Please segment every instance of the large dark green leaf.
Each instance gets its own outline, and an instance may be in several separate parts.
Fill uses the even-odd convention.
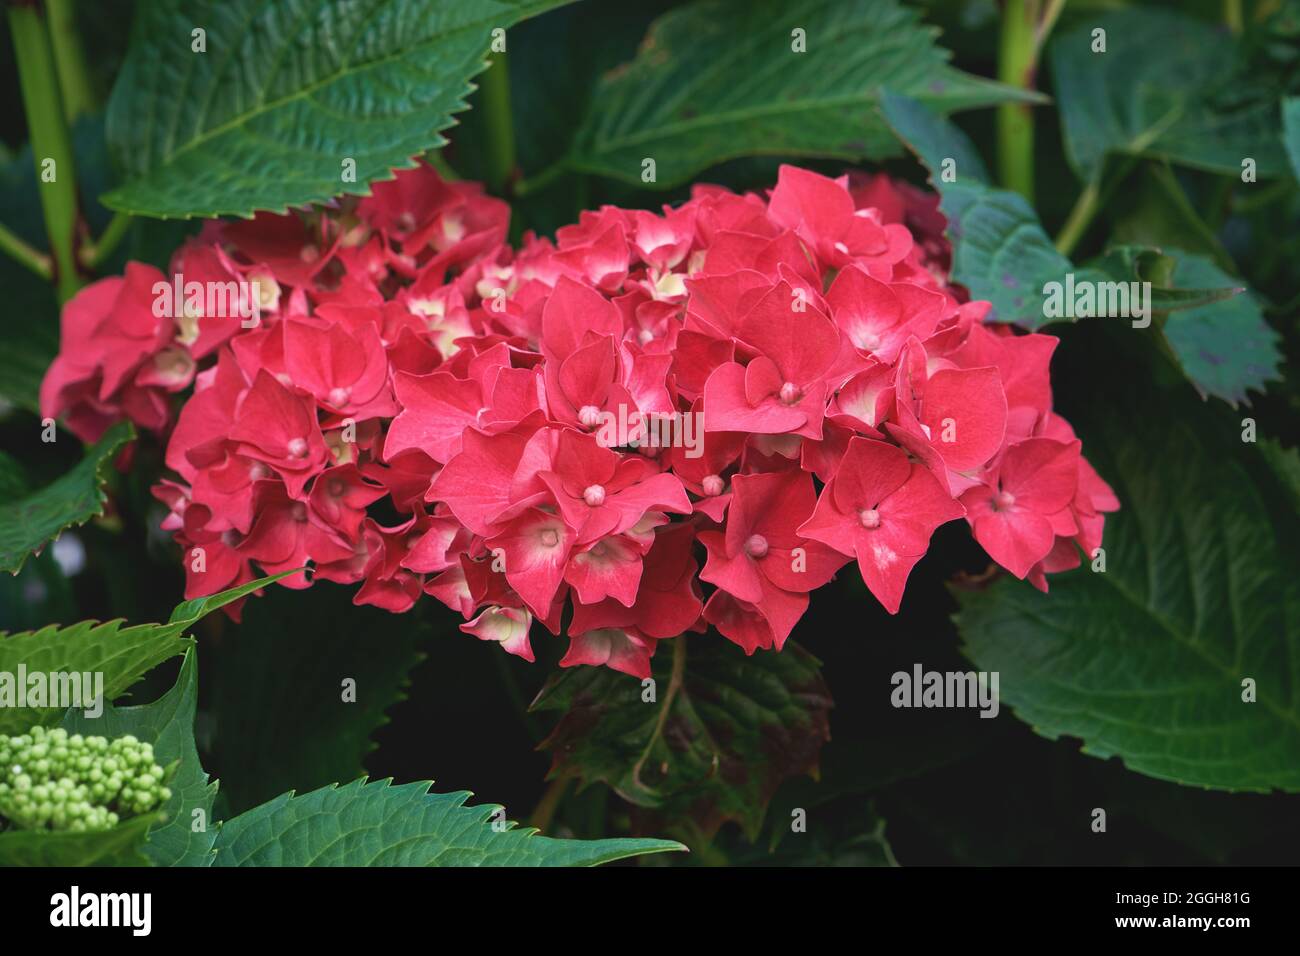
[[[1222,27],[1172,10],[1145,7],[1117,11],[1085,20],[1050,43],[1049,54],[1069,161],[1083,180],[1096,180],[1107,152],[1159,157],[1197,168],[1240,175],[1244,158],[1254,158],[1259,177],[1281,175],[1286,165],[1279,140],[1276,90],[1251,79],[1250,71],[1242,68],[1232,38]],[[1093,53],[1093,30],[1105,30],[1106,52]]]
[[[90,719],[80,710],[68,710],[61,725],[71,733],[102,735],[111,739],[129,734],[153,746],[156,763],[165,768],[177,765],[166,782],[173,795],[162,809],[163,822],[150,830],[143,851],[153,864],[163,866],[204,866],[210,863],[217,829],[212,813],[217,787],[200,764],[193,733],[197,694],[197,653],[192,649],[186,654],[176,685],[157,701],[144,705],[118,708],[106,703],[103,715]]]
[[[165,217],[248,215],[365,191],[369,182],[391,177],[391,169],[410,166],[412,157],[446,142],[439,132],[451,125],[472,89],[470,80],[484,68],[492,31],[558,5],[567,0],[385,0],[365,4],[342,0],[155,0],[137,6],[132,45],[109,104],[107,138],[127,181],[102,198],[112,208],[138,214]],[[191,30],[206,30],[206,53],[192,52]],[[355,185],[342,179],[346,159],[355,160]]]
[[[706,167],[747,155],[816,156],[858,160],[896,155],[899,147],[876,111],[878,89],[885,82],[942,112],[993,104],[1032,95],[958,71],[948,64],[948,53],[935,44],[935,29],[921,25],[915,12],[891,0],[706,0],[680,7],[655,22],[635,61],[603,77],[568,161],[569,167],[640,184],[644,158],[656,161],[655,187],[666,188],[685,182]],[[803,30],[807,52],[794,52],[794,30]]]
[[[223,823],[217,838],[216,866],[589,866],[640,855],[686,849],[673,841],[647,839],[567,840],[538,836],[533,828],[515,828],[498,806],[465,806],[470,793],[429,794],[430,781],[393,786],[387,781],[356,781],[341,787],[330,786],[299,796],[288,793]]]
[[[828,718],[831,700],[816,659],[796,645],[787,644],[784,650],[746,656],[734,645],[713,634],[677,638],[654,660],[655,701],[644,701],[641,681],[604,668],[580,667],[563,670],[550,680],[532,707],[561,712],[561,719],[543,746],[553,752],[552,777],[575,776],[586,782],[604,781],[631,803],[675,817],[689,817],[707,838],[729,819],[740,823],[752,840],[757,835],[773,793],[786,777],[817,771],[819,751],[829,737]],[[676,641],[691,642],[681,649]]]
[[[7,489],[0,507],[0,571],[18,572],[28,556],[70,527],[83,524],[102,513],[106,498],[101,486],[105,482],[115,454],[124,443],[135,436],[131,423],[123,422],[112,426],[74,468],[45,487],[35,491],[22,490],[25,481],[12,458],[0,459],[0,486]]]
[[[1130,769],[1166,780],[1227,790],[1300,790],[1300,563],[1296,553],[1300,532],[1295,514],[1269,505],[1282,497],[1256,481],[1268,472],[1245,464],[1254,447],[1240,442],[1233,416],[1199,413],[1195,400],[1174,401],[1132,381],[1139,376],[1119,362],[1097,408],[1075,421],[1089,457],[1118,494],[1124,510],[1106,519],[1104,573],[1088,567],[1053,577],[1048,596],[1019,581],[1003,579],[984,592],[962,593],[958,620],[967,653],[980,669],[1000,672],[1002,699],[1043,735],[1081,737],[1086,752],[1100,757],[1119,756]],[[1247,679],[1254,682],[1257,701],[1243,701]]]
[[[387,720],[386,711],[403,697],[410,671],[425,655],[416,648],[431,635],[428,625],[418,611],[398,616],[376,608],[352,606],[350,589],[320,582],[308,592],[278,588],[245,607],[241,624],[227,630],[208,667],[216,688],[211,707],[215,722],[214,764],[235,813],[291,789],[307,790],[339,781],[351,781],[364,773],[363,758],[375,748],[370,735]],[[355,680],[355,701],[343,700],[342,681]]]

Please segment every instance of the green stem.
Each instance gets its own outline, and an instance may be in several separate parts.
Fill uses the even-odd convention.
[[[1224,0],[1223,4],[1224,18],[1226,23],[1233,34],[1241,34],[1244,24],[1241,0]]]
[[[687,654],[686,643],[686,636],[683,634],[672,640],[673,654],[669,685],[665,696],[659,705],[660,712],[649,740],[631,771],[631,777],[638,787],[644,787],[640,777],[641,771],[653,748],[662,735],[676,696],[683,686]]]
[[[1276,202],[1293,188],[1286,178],[1276,180],[1261,189],[1257,188],[1234,200],[1233,209],[1238,212],[1245,213],[1253,212],[1260,208],[1264,208]]]
[[[425,159],[439,174],[444,181],[452,182],[459,181],[461,177],[446,159],[441,150],[431,150],[425,154]]]
[[[561,177],[568,169],[566,160],[561,160],[543,170],[533,177],[516,180],[514,188],[514,196],[522,197],[542,190]]]
[[[1030,105],[1025,103],[1005,103],[998,106],[997,119],[998,159],[999,177],[1002,185],[1023,195],[1032,202],[1034,182],[1034,141],[1033,118]],[[1038,6],[1037,0],[1007,0],[1004,7],[999,47],[998,79],[1004,83],[1022,89],[1032,89],[1036,63],[1036,29]]]
[[[536,742],[541,741],[544,735],[529,707],[511,667],[511,660],[504,654],[492,654],[507,694],[527,733]]]
[[[570,778],[562,777],[551,781],[529,819],[529,825],[543,831],[549,827],[570,783]]]
[[[1035,57],[1040,56],[1045,42],[1066,4],[1066,0],[1048,0],[1048,6],[1041,19],[1036,37],[1036,46]]]
[[[487,143],[487,160],[486,181],[489,190],[497,195],[504,195],[516,172],[516,153],[510,101],[509,74],[506,55],[502,53],[494,56],[491,64],[482,77],[482,107],[485,112]]]
[[[60,303],[69,299],[82,285],[75,254],[79,221],[75,168],[69,132],[66,121],[50,37],[40,11],[36,6],[10,6],[8,13],[20,83],[46,227],[53,259],[56,287]],[[53,160],[53,167],[46,173],[46,163]]]
[[[62,95],[65,120],[70,123],[79,116],[93,112],[98,102],[87,68],[80,36],[77,32],[72,0],[45,0],[45,7],[49,25],[49,32]]]
[[[52,266],[50,257],[31,246],[1,223],[0,226],[0,250],[48,282],[52,277]]]
[[[1098,211],[1103,208],[1137,162],[1137,155],[1125,155],[1117,161],[1113,174],[1102,184],[1103,172],[1098,170],[1079,196],[1055,242],[1057,250],[1068,257],[1084,236]]]
[[[116,212],[104,231],[96,241],[81,248],[81,261],[87,269],[97,269],[104,263],[128,232],[132,221],[131,214]]]
[[[1073,207],[1055,241],[1056,249],[1064,255],[1069,256],[1083,236],[1099,208],[1100,185],[1098,176],[1090,180]]]

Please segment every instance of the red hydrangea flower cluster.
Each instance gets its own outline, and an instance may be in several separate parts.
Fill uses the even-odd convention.
[[[711,626],[746,650],[781,647],[817,589],[851,561],[888,612],[898,612],[907,578],[939,525],[964,517],[995,562],[1046,590],[1045,574],[1076,566],[1100,544],[1104,515],[1119,503],[1084,458],[1069,424],[1053,412],[1049,365],[1056,339],[984,323],[990,306],[947,284],[948,250],[935,197],[885,177],[832,179],[786,165],[768,198],[699,185],[688,202],[659,214],[604,206],[547,240],[528,235],[517,252],[506,243],[509,208],[470,183],[447,183],[425,164],[374,187],[372,196],[312,212],[212,224],[175,254],[171,278],[140,263],[79,293],[63,313],[63,351],[43,384],[43,409],[89,440],[120,416],[168,435],[166,462],[177,475],[154,489],[171,510],[165,524],[185,549],[190,597],[312,562],[312,578],[361,584],[354,601],[402,612],[427,593],[464,615],[462,629],[530,660],[533,618],[557,635],[569,604],[567,664],[601,664],[644,677],[658,641]],[[214,307],[211,291],[241,288],[255,318]],[[193,392],[170,424],[171,395],[193,384]],[[312,580],[300,572],[281,583],[304,588]]]

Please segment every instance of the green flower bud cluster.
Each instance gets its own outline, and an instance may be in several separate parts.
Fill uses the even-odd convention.
[[[110,741],[102,736],[86,736],[38,726],[20,736],[0,735],[0,821],[7,820],[18,829],[44,829],[64,831],[94,831],[110,829],[125,819],[154,810],[170,799],[171,791],[163,785],[164,771],[154,760],[153,746],[128,735]]]

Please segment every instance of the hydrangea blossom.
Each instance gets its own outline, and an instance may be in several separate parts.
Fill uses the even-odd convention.
[[[947,282],[949,254],[935,197],[884,176],[830,178],[787,165],[767,197],[698,185],[687,203],[656,213],[603,206],[558,231],[554,241],[527,234],[518,250],[506,244],[509,208],[471,183],[447,183],[425,164],[328,209],[212,225],[176,252],[171,271],[208,283],[253,286],[255,324],[190,303],[159,317],[151,290],[167,277],[143,264],[84,289],[63,312],[63,351],[44,381],[42,407],[88,441],[121,416],[165,437],[171,476],[154,488],[186,557],[187,597],[206,595],[270,572],[312,565],[312,578],[360,585],[354,601],[402,612],[427,593],[464,617],[463,631],[531,660],[533,623],[570,641],[562,665],[597,664],[646,677],[658,642],[711,626],[749,652],[782,646],[817,590],[851,562],[888,612],[898,613],[908,577],[940,525],[963,518],[994,561],[1038,587],[1100,545],[1104,514],[1119,507],[1116,497],[1084,459],[1070,426],[1053,411],[1049,364],[1056,339],[985,323],[990,308]],[[174,419],[172,395],[194,386]],[[312,579],[299,573],[281,583],[306,588]]]

